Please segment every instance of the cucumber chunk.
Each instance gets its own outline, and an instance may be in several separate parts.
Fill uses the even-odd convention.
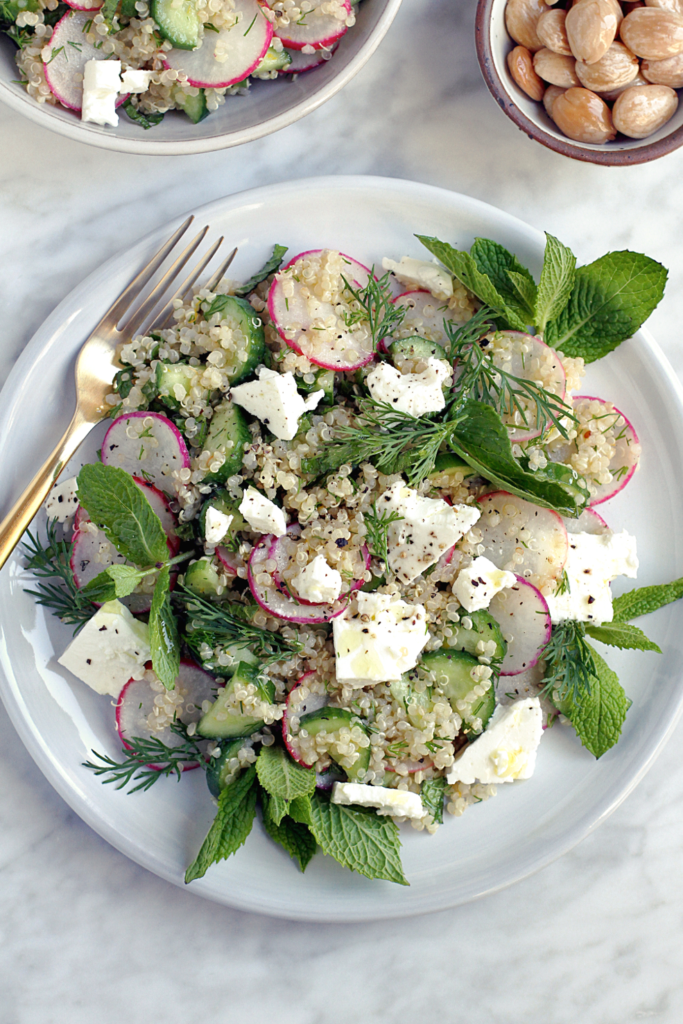
[[[215,472],[207,474],[204,482],[224,484],[229,477],[237,473],[241,467],[245,443],[250,443],[252,438],[245,416],[241,408],[227,400],[216,408],[209,425],[204,451],[216,452],[221,447],[225,448],[226,459],[222,466]]]
[[[232,372],[227,365],[224,369],[232,386],[252,375],[259,364],[263,362],[265,354],[265,334],[262,320],[247,300],[236,296],[218,295],[204,310],[206,316],[220,313],[221,318],[236,334],[240,333],[246,338],[246,360],[237,362]]]
[[[292,58],[289,52],[283,48],[280,52],[271,47],[269,47],[262,61],[252,73],[253,75],[257,75],[275,71],[279,71],[289,66],[292,62]]]
[[[218,588],[220,584],[220,574],[212,558],[203,557],[189,565],[185,573],[184,585],[189,590],[198,595],[213,597],[218,596]]]
[[[335,734],[345,728],[349,729],[353,726],[360,726],[367,735],[367,731],[355,714],[345,709],[326,706],[309,714],[302,716],[300,720],[300,729],[305,729],[309,734],[314,736],[322,733]],[[341,766],[351,781],[362,781],[369,767],[370,759],[370,745],[366,747],[358,747],[358,757],[351,767]],[[330,755],[335,762],[339,763],[340,754],[337,743],[331,742],[329,749]]]
[[[462,475],[463,480],[477,476],[477,472],[473,469],[458,456],[451,453],[441,453],[436,458],[433,472],[427,477],[432,483],[438,478],[446,476],[455,478],[456,475]]]
[[[186,394],[191,388],[195,387],[202,371],[198,368],[182,362],[174,363],[158,362],[156,369],[156,383],[158,400],[171,410],[176,411],[181,408],[181,399],[176,397],[175,386],[181,386]],[[202,398],[208,397],[208,391],[204,388]]]
[[[320,390],[324,390],[324,395],[321,400],[321,404],[332,404],[334,401],[334,390],[335,374],[333,371],[320,369],[315,374],[315,380],[311,385],[300,378],[297,378],[297,388],[306,395]]]
[[[465,615],[462,611],[460,624],[452,624],[454,635],[451,645],[451,650],[461,650],[478,657],[485,653],[478,645],[482,642],[487,643],[492,640],[496,642],[496,650],[490,657],[496,661],[502,661],[507,651],[507,645],[498,622],[487,610],[482,609]],[[468,618],[473,623],[470,630],[465,629],[462,623],[462,618]]]
[[[206,772],[206,780],[211,795],[217,798],[222,790],[235,776],[229,767],[229,763],[237,754],[248,737],[240,736],[227,742],[221,749],[221,753],[216,757],[211,759]]]
[[[240,713],[235,713],[229,706],[236,683],[254,684],[257,688],[260,699],[271,704],[274,698],[275,690],[273,682],[261,678],[256,668],[243,662],[239,662],[231,678],[220,692],[212,706],[200,720],[197,726],[197,732],[203,737],[217,739],[243,737],[257,731],[264,723],[262,719]]]
[[[397,359],[426,359],[430,357],[442,359],[447,359],[445,350],[439,345],[424,338],[418,337],[411,337],[395,340],[390,344],[389,351],[393,362]]]
[[[160,31],[161,35],[171,43],[175,49],[194,50],[199,46],[202,40],[202,26],[196,11],[194,0],[152,0],[150,12]]]
[[[457,703],[467,697],[476,684],[472,677],[471,672],[479,663],[476,658],[464,651],[447,651],[440,650],[423,655],[422,664],[437,675],[436,685],[439,686],[455,711]],[[495,688],[492,681],[486,693],[472,704],[470,716],[481,719],[484,729],[495,709]],[[468,736],[473,734],[471,727],[465,722],[462,730]]]
[[[184,112],[195,125],[208,116],[210,112],[207,103],[205,90],[199,87],[197,96],[192,96],[177,85],[173,90],[173,98],[178,108]]]

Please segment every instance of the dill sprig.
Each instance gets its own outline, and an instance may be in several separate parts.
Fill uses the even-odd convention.
[[[563,701],[570,696],[573,702],[578,703],[584,693],[590,696],[591,690],[591,679],[598,679],[597,672],[592,650],[585,638],[585,625],[580,622],[567,620],[553,627],[551,637],[543,652],[546,665],[546,670],[542,681],[543,693],[555,700]]]
[[[371,334],[374,350],[383,338],[391,336],[403,322],[408,308],[394,304],[390,283],[391,272],[388,272],[379,279],[375,278],[373,265],[367,285],[363,288],[354,288],[350,281],[343,277],[345,286],[361,308],[343,316],[346,326],[350,327],[360,323],[366,324]]]
[[[555,596],[558,597],[571,592],[570,580],[566,569],[563,569],[557,580]]]
[[[372,511],[364,514],[364,522],[367,528],[367,540],[371,553],[377,558],[386,563],[388,558],[388,529],[393,522],[403,521],[403,517],[394,511],[388,513],[384,511],[378,513],[376,501],[372,507]]]
[[[110,776],[102,779],[103,784],[116,783],[115,789],[124,789],[133,782],[138,783],[128,790],[129,794],[139,791],[146,791],[160,778],[175,774],[179,780],[183,771],[183,766],[191,763],[206,767],[206,758],[200,746],[201,738],[197,741],[188,735],[186,726],[180,723],[173,723],[170,727],[184,742],[171,748],[156,737],[145,738],[135,737],[126,740],[127,747],[121,748],[125,756],[121,761],[117,761],[94,750],[90,751],[101,764],[97,764],[89,761],[83,762],[83,766],[93,771],[96,776]]]
[[[39,579],[35,589],[26,591],[35,598],[37,603],[49,608],[64,622],[75,627],[74,634],[94,615],[97,609],[75,584],[70,564],[71,546],[70,542],[58,538],[56,522],[49,520],[46,529],[46,543],[44,544],[28,530],[22,546],[27,559],[26,568]],[[56,582],[42,582],[50,580]]]
[[[215,605],[182,587],[173,593],[183,601],[189,621],[189,629],[185,636],[185,640],[192,649],[197,650],[204,642],[212,647],[231,644],[246,645],[266,663],[289,657],[302,651],[304,646],[300,641],[286,638],[279,633],[258,627],[249,622],[239,611],[240,605]]]

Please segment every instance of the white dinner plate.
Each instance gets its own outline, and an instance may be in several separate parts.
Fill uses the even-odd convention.
[[[606,655],[633,701],[619,745],[597,761],[580,745],[570,727],[555,726],[543,738],[533,779],[499,788],[498,797],[468,809],[462,818],[448,818],[433,838],[402,825],[403,861],[410,888],[357,876],[318,853],[303,876],[286,854],[266,837],[259,822],[238,854],[210,869],[189,891],[244,910],[306,920],[353,921],[395,917],[446,908],[493,892],[536,871],[575,845],[612,812],[640,780],[671,733],[683,706],[680,666],[683,641],[683,606],[676,604],[648,618],[647,631],[662,647],[663,655],[610,651]],[[119,753],[111,704],[61,669],[55,660],[70,639],[70,631],[25,594],[20,555],[15,555],[0,575],[0,688],[5,705],[26,746],[53,786],[87,823],[123,853],[160,876],[180,886],[215,812],[201,771],[188,772],[182,780],[162,779],[147,793],[128,795],[103,784],[80,764],[93,749],[115,756]],[[196,218],[240,248],[230,273],[244,280],[264,262],[275,242],[288,245],[291,253],[318,247],[339,248],[369,265],[385,256],[424,255],[413,233],[433,235],[468,248],[477,234],[507,245],[538,277],[544,244],[542,233],[481,202],[437,188],[398,180],[362,177],[328,177],[271,186],[232,196],[200,209]],[[582,392],[609,398],[634,421],[643,445],[642,467],[624,492],[599,508],[611,526],[637,535],[641,567],[638,584],[662,582],[683,574],[682,390],[668,363],[647,331],[589,369]],[[68,421],[73,403],[72,367],[78,347],[127,280],[169,233],[175,222],[104,264],[62,302],[33,338],[11,374],[2,395],[0,478],[5,481],[4,508],[8,508]],[[101,430],[70,468],[74,471],[97,450]]]

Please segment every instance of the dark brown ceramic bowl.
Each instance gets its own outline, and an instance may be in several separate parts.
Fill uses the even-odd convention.
[[[639,140],[619,136],[612,142],[602,145],[586,144],[572,141],[562,134],[547,115],[542,103],[533,101],[514,83],[507,69],[506,56],[515,44],[507,33],[504,16],[506,0],[478,0],[476,20],[476,42],[478,58],[483,76],[491,93],[505,114],[528,136],[562,155],[582,161],[614,166],[634,165],[658,158],[683,145],[683,102],[679,106],[675,115],[665,126],[648,138]]]

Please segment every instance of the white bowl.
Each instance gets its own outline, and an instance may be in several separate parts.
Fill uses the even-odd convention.
[[[199,124],[192,124],[188,118],[178,112],[169,113],[159,125],[146,131],[121,115],[118,128],[106,128],[81,121],[76,113],[59,106],[37,103],[17,81],[18,69],[14,59],[16,48],[6,36],[0,36],[0,99],[34,122],[69,138],[106,149],[139,154],[162,155],[201,153],[227,148],[250,142],[288,126],[311,112],[341,90],[367,62],[382,41],[399,9],[402,0],[365,0],[360,6],[355,26],[344,35],[332,59],[320,66],[297,77],[283,76],[276,80],[253,82],[247,96],[227,97],[224,105]]]

